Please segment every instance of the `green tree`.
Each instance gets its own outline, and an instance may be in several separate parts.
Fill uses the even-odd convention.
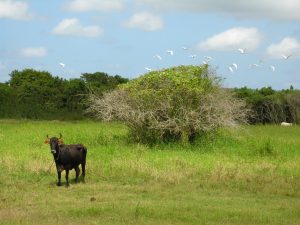
[[[22,71],[15,70],[10,74],[11,78],[9,82],[10,86],[14,91],[16,95],[16,99],[18,103],[18,109],[20,112],[22,117],[27,118],[33,118],[37,119],[49,115],[54,114],[64,106],[63,97],[64,99],[64,80],[60,78],[52,76],[49,72],[41,71],[36,71],[32,69],[26,69]]]
[[[84,73],[81,78],[67,80],[57,77],[52,76],[48,71],[38,71],[31,69],[25,69],[20,71],[16,70],[12,71],[10,75],[10,79],[7,84],[0,84],[0,102],[1,106],[0,113],[0,117],[43,119],[82,119],[86,107],[85,103],[89,89],[95,90],[99,93],[115,88],[118,84],[127,82],[129,80],[118,75],[114,76],[110,76],[107,74],[99,72],[92,74]]]
[[[72,112],[78,114],[82,114],[85,108],[84,104],[86,101],[88,90],[83,80],[81,79],[69,79],[71,80],[65,82],[64,100],[65,102],[66,109],[70,112]]]
[[[264,87],[260,89],[252,89],[245,87],[241,88],[235,88],[234,91],[235,95],[240,98],[246,100],[248,108],[252,109],[252,114],[249,115],[248,121],[253,124],[258,123],[279,123],[283,121],[292,122],[297,122],[299,117],[300,107],[298,99],[299,95],[298,91],[292,88],[284,90],[276,91],[269,87]]]
[[[10,118],[11,116],[18,117],[18,114],[16,110],[16,105],[17,105],[15,93],[13,89],[6,83],[0,83],[0,117],[3,118]]]
[[[124,78],[123,78],[120,76],[119,75],[111,76],[106,73],[102,72],[97,72],[95,73],[84,73],[81,75],[81,79],[85,82],[88,88],[92,91],[98,94],[100,94],[113,89],[117,87],[117,85],[128,82],[128,79]]]

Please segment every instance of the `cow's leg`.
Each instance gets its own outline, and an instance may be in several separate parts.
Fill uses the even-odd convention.
[[[84,162],[86,161],[82,162],[81,167],[82,165],[82,181],[85,182],[85,166],[86,162]]]
[[[58,171],[57,170],[58,180],[57,186],[61,186],[61,173],[62,172]]]
[[[69,184],[69,170],[66,170],[66,185],[68,188]]]
[[[75,183],[78,183],[78,179],[80,172],[80,170],[78,166],[76,168],[75,166],[76,177],[75,181],[77,182]]]

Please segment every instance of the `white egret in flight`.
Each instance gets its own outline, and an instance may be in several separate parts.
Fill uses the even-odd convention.
[[[232,66],[228,66],[228,68],[232,73],[233,71],[233,67]]]
[[[238,65],[235,63],[230,64],[237,70],[238,69]]]
[[[207,62],[211,61],[213,58],[209,56],[204,56],[204,58],[205,58]]]
[[[241,54],[245,54],[246,52],[246,48],[239,48],[238,50]]]
[[[283,53],[282,58],[286,60],[290,58],[292,55],[291,54],[289,55],[284,55]]]
[[[172,54],[173,56],[174,52],[173,50],[167,50],[167,54],[168,52],[171,56]]]
[[[153,56],[159,60],[162,60],[162,57],[161,56],[157,54],[158,55]]]
[[[234,72],[234,68],[236,71],[238,69],[238,65],[235,63],[233,63],[229,65],[228,68],[231,72]]]
[[[255,63],[251,64],[249,64],[249,67],[253,68],[258,67],[259,67],[259,65]]]

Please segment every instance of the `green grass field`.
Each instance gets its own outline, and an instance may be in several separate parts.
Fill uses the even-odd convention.
[[[217,139],[205,138],[192,146],[181,144],[160,145],[152,147],[131,143],[127,137],[127,128],[120,124],[85,121],[77,122],[1,120],[0,128],[0,224],[151,224],[155,225],[162,224],[266,224],[270,225],[279,224],[300,225],[300,127],[260,126],[249,126],[229,132],[222,132]],[[83,143],[88,147],[86,183],[74,184],[75,170],[70,171],[71,184],[69,188],[56,186],[57,176],[49,146],[44,144],[46,134],[54,135],[63,134],[65,143]],[[65,183],[64,174],[61,180]]]

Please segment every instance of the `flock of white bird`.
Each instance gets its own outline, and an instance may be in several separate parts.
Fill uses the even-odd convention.
[[[233,63],[228,66],[228,70],[232,73],[237,70],[238,70],[238,65],[237,63]],[[212,57],[208,56],[204,56],[204,60],[202,60],[202,63],[205,64],[209,64],[213,59]],[[261,66],[263,62],[264,61],[260,60],[259,64],[255,63],[249,64],[249,67],[252,68],[256,68]],[[237,51],[241,54],[246,54],[247,50],[246,48],[238,48]],[[293,56],[291,55],[284,55],[284,53],[281,57],[283,58],[281,59],[287,60]],[[171,56],[175,55],[173,50],[166,50],[166,54],[167,53]],[[161,56],[158,54],[157,54],[153,56],[153,57],[161,61],[162,60],[162,56]],[[270,65],[269,68],[273,72],[275,72],[276,69],[274,65]],[[189,57],[194,59],[195,58],[198,56],[194,54],[190,54]],[[61,68],[65,68],[65,63],[61,62],[59,64]],[[186,51],[190,50],[190,49],[186,47],[182,47],[182,50]],[[152,68],[147,67],[143,67],[148,71],[152,71]]]
[[[233,63],[227,66],[228,70],[232,73],[238,70],[238,65],[237,63]],[[255,63],[249,64],[250,69],[251,68],[254,68],[261,67],[263,63],[263,60],[259,60],[259,63]],[[202,63],[205,64],[209,64],[213,59],[212,57],[208,56],[204,56],[204,60],[202,60]],[[237,51],[241,54],[245,54],[247,53],[247,49],[245,48],[238,48]],[[287,60],[293,56],[291,55],[283,55],[285,54],[281,55],[282,59]],[[276,68],[274,65],[269,65],[269,69],[273,72],[275,72]],[[172,50],[166,50],[166,54],[167,53],[172,56],[174,55],[174,51]],[[158,54],[157,54],[153,56],[153,57],[159,60],[162,60],[162,56],[161,56]],[[197,55],[193,54],[192,54],[188,56],[193,59],[197,57]],[[186,47],[182,47],[182,50],[186,51],[190,50],[190,49]],[[152,68],[147,67],[143,67],[148,71],[152,71]]]

